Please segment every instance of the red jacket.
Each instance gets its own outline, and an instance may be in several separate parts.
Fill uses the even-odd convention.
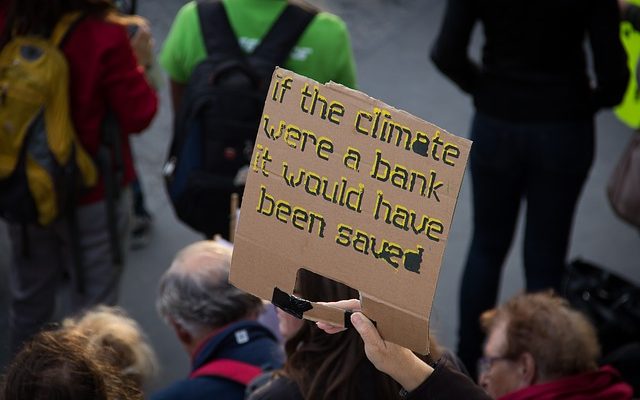
[[[121,139],[124,168],[123,186],[130,183],[134,176],[133,162],[128,135],[144,130],[151,122],[157,110],[158,103],[156,93],[147,82],[142,69],[138,67],[128,36],[124,27],[95,17],[86,17],[78,23],[65,42],[62,49],[67,58],[69,66],[70,96],[70,107],[75,128],[79,138],[87,151],[92,155],[96,155],[100,144],[101,126],[108,110],[114,112],[122,133]],[[98,185],[81,198],[80,203],[84,205],[104,199],[104,186],[101,179]]]
[[[633,391],[629,385],[621,381],[620,376],[616,370],[610,367],[606,366],[599,370],[556,380],[547,383],[530,386],[504,396],[498,400],[595,400],[599,399],[614,400],[631,400]]]
[[[597,371],[577,375],[553,381],[548,383],[530,386],[499,398],[499,400],[632,400],[632,388],[627,384],[623,382],[615,369],[606,366]],[[417,388],[406,397],[407,400],[491,400],[490,396],[480,387],[475,384],[466,376],[439,363],[432,374]]]

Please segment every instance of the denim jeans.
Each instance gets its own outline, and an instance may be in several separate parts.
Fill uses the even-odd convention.
[[[475,377],[476,362],[481,354],[483,335],[479,322],[481,313],[495,306],[504,260],[511,245],[521,203],[526,202],[525,227],[523,250],[526,286],[526,291],[537,291],[549,288],[559,291],[564,271],[572,223],[577,201],[593,160],[594,150],[594,126],[592,120],[515,123],[476,113],[472,125],[471,137],[474,142],[470,156],[470,167],[473,195],[473,234],[461,285],[458,354]]]

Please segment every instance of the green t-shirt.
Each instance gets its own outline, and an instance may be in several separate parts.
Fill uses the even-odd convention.
[[[348,32],[345,23],[337,16],[321,11],[311,22],[299,40],[286,61],[284,67],[322,83],[333,81],[354,88],[356,84],[355,73],[355,65]],[[180,83],[187,83],[195,66],[207,56],[198,17],[196,3],[192,1],[184,5],[177,14],[160,55],[160,63],[168,73],[171,79]],[[231,25],[242,48],[247,52],[252,51],[269,29],[271,25],[286,6],[286,0],[223,0]]]

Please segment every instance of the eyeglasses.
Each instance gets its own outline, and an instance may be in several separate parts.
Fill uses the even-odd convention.
[[[511,361],[514,358],[511,356],[498,356],[494,357],[484,356],[479,359],[477,367],[478,367],[478,375],[488,372],[496,361],[505,360]]]

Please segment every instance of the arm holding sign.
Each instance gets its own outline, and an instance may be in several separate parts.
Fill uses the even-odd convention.
[[[423,361],[410,350],[384,340],[380,336],[373,323],[360,312],[355,312],[351,317],[351,322],[364,341],[366,355],[376,368],[389,375],[400,384],[409,392],[405,399],[457,399],[462,398],[474,400],[486,400],[491,398],[481,388],[476,385],[466,376],[450,369],[439,363],[433,368]],[[346,300],[332,303],[326,303],[326,305],[349,310],[360,310],[360,304],[359,300]],[[317,322],[318,327],[331,334],[339,332],[345,329],[321,322]]]

